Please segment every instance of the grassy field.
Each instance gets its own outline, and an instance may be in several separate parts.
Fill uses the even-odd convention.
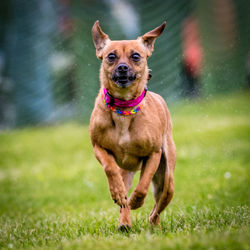
[[[130,233],[121,233],[117,231],[119,220],[119,208],[111,201],[105,175],[100,165],[94,157],[88,134],[88,128],[77,124],[40,128],[31,128],[1,133],[0,138],[0,248],[13,249],[31,248],[40,249],[192,249],[250,249],[249,225],[250,219],[250,182],[249,178],[250,154],[250,92],[243,92],[190,103],[185,101],[175,106],[170,107],[174,125],[174,136],[177,147],[178,159],[175,174],[175,195],[173,201],[162,214],[162,228],[151,228],[148,223],[148,217],[153,205],[152,191],[148,194],[145,204],[142,208],[132,212],[133,227]],[[133,184],[139,179],[137,174]]]

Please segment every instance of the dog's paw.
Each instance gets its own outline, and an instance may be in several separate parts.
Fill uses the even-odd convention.
[[[118,227],[118,231],[123,232],[129,233],[129,232],[131,228],[129,225],[126,225],[122,224]]]
[[[152,213],[149,217],[149,221],[151,225],[152,226],[156,226],[156,225],[160,226],[160,215],[157,213]]]
[[[115,203],[119,205],[119,206],[124,208],[125,207],[127,206],[127,196],[125,187],[123,182],[122,179],[119,182],[119,178],[111,178],[113,179],[109,181],[109,187],[111,196]]]
[[[145,198],[147,193],[145,192],[143,192],[135,190],[131,195],[129,199],[128,204],[131,210],[132,209],[136,209],[142,206],[144,203]]]
[[[127,205],[127,198],[126,194],[123,193],[118,191],[119,192],[111,192],[111,196],[114,202],[115,203],[121,207],[121,208],[125,208]]]

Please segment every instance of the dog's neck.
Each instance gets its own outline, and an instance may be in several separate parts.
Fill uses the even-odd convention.
[[[113,88],[105,88],[103,85],[101,92],[102,90],[102,94],[103,93],[107,90],[110,95],[114,98],[119,100],[128,101],[134,100],[140,98],[140,97],[144,91],[144,90],[146,86],[143,88],[137,89],[137,90],[132,92],[131,90],[129,91],[123,91],[123,89],[114,90]]]
[[[134,107],[141,103],[145,96],[146,96],[147,88],[148,87],[146,87],[139,97],[135,98],[136,99],[127,100],[123,100],[116,98],[115,98],[110,94],[106,88],[104,88],[104,100],[106,104],[112,106],[120,108],[127,108]]]

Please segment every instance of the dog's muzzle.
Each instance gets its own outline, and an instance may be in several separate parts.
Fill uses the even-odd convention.
[[[120,87],[125,88],[129,86],[136,78],[136,74],[132,71],[126,63],[122,63],[118,64],[114,71],[112,76],[112,80]]]

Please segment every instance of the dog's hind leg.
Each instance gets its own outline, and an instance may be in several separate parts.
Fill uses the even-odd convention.
[[[121,207],[120,210],[120,221],[119,230],[123,231],[127,231],[132,225],[130,217],[130,210],[128,206],[124,207]],[[119,170],[123,180],[126,190],[127,193],[126,194],[128,197],[128,193],[132,185],[133,177],[135,173],[136,172],[131,172],[121,169]]]
[[[153,183],[155,203],[154,207],[149,217],[149,222],[150,220],[151,225],[159,225],[160,223],[160,214],[164,209],[170,202],[173,197],[174,191],[174,182],[173,173],[175,166],[176,157],[175,148],[173,141],[169,141],[167,145],[167,150],[165,149],[162,150],[162,154],[159,166],[154,176],[152,181]],[[168,138],[171,139],[173,138]]]

